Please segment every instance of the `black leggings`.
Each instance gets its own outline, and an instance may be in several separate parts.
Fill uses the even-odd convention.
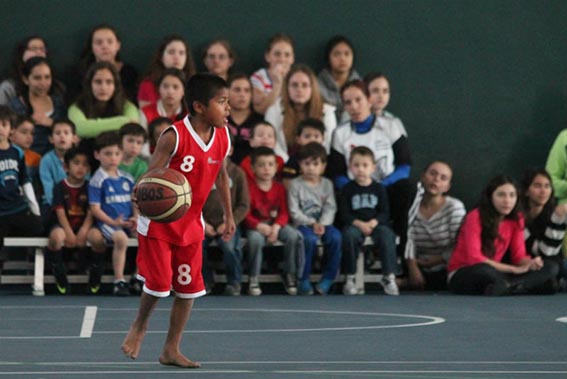
[[[511,294],[549,294],[557,292],[557,275],[559,271],[558,265],[554,262],[547,260],[541,270],[535,271],[530,271],[521,275],[517,275],[507,274],[500,272],[488,264],[482,263],[458,269],[449,281],[449,290],[457,294],[477,295],[481,294],[497,296]]]

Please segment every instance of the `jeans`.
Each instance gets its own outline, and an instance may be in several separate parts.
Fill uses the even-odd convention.
[[[305,263],[301,280],[308,280],[311,272],[312,260],[314,255],[320,238],[324,245],[324,252],[326,259],[326,264],[323,270],[323,278],[326,279],[335,280],[338,273],[341,257],[341,253],[342,237],[340,232],[334,227],[330,225],[325,227],[325,233],[320,237],[317,235],[313,232],[313,228],[308,226],[299,226],[298,228],[303,236],[305,249]]]
[[[379,250],[382,267],[383,274],[392,274],[397,272],[396,253],[396,237],[393,231],[388,226],[382,225],[378,225],[372,232],[371,237],[375,245],[377,245]],[[351,225],[344,228],[343,233],[343,249],[346,274],[354,274],[356,271],[356,263],[360,248],[364,240],[364,234],[356,227]]]
[[[302,234],[296,229],[288,225],[286,225],[279,230],[278,236],[278,240],[283,243],[284,261],[284,273],[301,275],[303,269],[305,257],[303,238]],[[263,256],[263,249],[266,244],[266,237],[256,230],[247,230],[247,234],[249,254],[248,258],[249,266],[250,276],[258,276],[261,271]]]
[[[205,282],[209,283],[213,283],[213,274],[207,259],[209,246],[212,241],[216,241],[217,245],[221,250],[223,254],[223,262],[225,267],[227,280],[227,284],[240,284],[242,275],[242,267],[241,263],[242,257],[242,248],[241,243],[240,230],[237,228],[233,237],[227,242],[223,241],[221,237],[206,237],[203,243],[203,266],[202,271]]]

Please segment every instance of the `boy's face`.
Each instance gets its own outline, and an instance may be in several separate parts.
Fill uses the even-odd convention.
[[[303,146],[311,142],[316,142],[322,145],[324,141],[323,134],[319,130],[311,127],[304,127],[300,135],[296,137],[296,141],[297,145]]]
[[[28,121],[25,121],[19,125],[11,131],[10,138],[13,143],[18,146],[24,149],[29,149],[33,143],[33,139],[34,125]]]
[[[144,143],[144,137],[136,135],[126,135],[122,137],[122,142],[123,152],[124,156],[129,158],[136,157],[140,154],[142,147]]]
[[[214,97],[210,99],[206,107],[202,107],[202,115],[206,122],[210,125],[217,127],[224,127],[228,123],[228,119],[227,119],[230,114],[230,108],[228,100],[228,88],[221,88]]]
[[[78,154],[73,157],[69,162],[66,168],[68,172],[68,176],[76,180],[83,180],[88,173],[90,172],[90,168],[89,161],[87,156],[83,154]]]
[[[268,155],[264,156],[261,156],[257,158],[255,162],[252,166],[252,169],[256,178],[262,180],[270,180],[274,178],[277,171],[277,166],[276,159],[275,155]]]
[[[53,126],[53,130],[51,135],[49,138],[50,142],[54,145],[54,148],[61,151],[65,151],[70,149],[73,145],[74,140],[75,136],[71,126],[67,124],[63,123],[58,123]]]
[[[356,181],[365,180],[371,177],[372,174],[375,170],[376,166],[371,157],[356,154],[351,157],[349,165],[350,170],[353,174]]]
[[[267,147],[274,149],[276,145],[276,140],[274,128],[270,126],[265,124],[258,124],[254,129],[253,135],[249,141],[251,147],[254,148],[262,146]]]
[[[309,180],[317,179],[322,176],[325,169],[326,165],[320,158],[307,158],[300,161],[299,164],[303,178]]]
[[[11,124],[9,120],[0,120],[0,141],[7,141],[10,135],[11,131]]]
[[[117,145],[110,145],[112,146],[107,146],[94,153],[95,158],[99,161],[102,168],[107,171],[112,170],[116,170],[121,162],[123,154],[122,149]]]

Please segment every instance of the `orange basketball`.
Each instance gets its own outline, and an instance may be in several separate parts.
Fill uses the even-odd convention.
[[[160,168],[149,171],[139,182],[136,190],[137,203],[141,214],[154,221],[165,223],[177,220],[183,216],[191,206],[192,196],[191,188],[188,181],[180,172],[167,168]]]

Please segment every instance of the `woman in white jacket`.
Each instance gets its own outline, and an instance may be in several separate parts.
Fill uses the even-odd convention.
[[[320,93],[316,76],[308,66],[301,64],[297,64],[292,67],[286,76],[284,82],[282,97],[267,109],[264,119],[275,127],[277,144],[274,152],[286,161],[295,149],[295,133],[298,123],[307,118],[313,118],[321,120],[325,126],[324,146],[329,154],[332,134],[337,125],[335,114],[335,107],[324,103]]]

